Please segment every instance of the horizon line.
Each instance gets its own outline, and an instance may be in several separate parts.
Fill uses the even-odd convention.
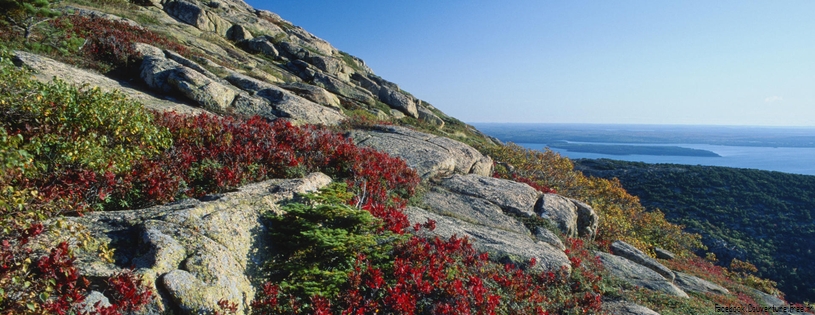
[[[815,125],[749,125],[727,124],[692,124],[670,123],[666,124],[646,123],[587,123],[575,122],[563,123],[541,122],[464,122],[471,125],[478,124],[504,124],[527,125],[583,125],[606,126],[661,126],[692,127],[734,127],[757,128],[788,128],[815,129]]]

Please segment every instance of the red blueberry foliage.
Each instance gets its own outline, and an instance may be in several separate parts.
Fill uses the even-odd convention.
[[[511,175],[511,179],[517,182],[525,183],[529,185],[539,191],[545,193],[551,193],[553,194],[558,193],[553,189],[544,185],[540,184],[534,180],[527,177],[523,177],[513,173]],[[502,178],[497,172],[493,177]]]
[[[546,193],[550,193],[554,194],[558,192],[555,190],[545,185],[541,184],[537,181],[531,178],[518,175],[517,173],[504,174],[500,172],[494,172],[492,177],[506,179],[510,179],[514,181],[524,183],[541,192]]]
[[[404,216],[393,210],[393,206],[404,205],[404,198],[411,195],[419,181],[418,176],[401,160],[369,148],[358,147],[349,139],[328,129],[314,126],[296,127],[281,120],[269,122],[260,117],[243,120],[206,115],[184,116],[173,113],[156,114],[155,123],[171,130],[173,146],[158,156],[140,161],[128,172],[121,174],[95,172],[79,169],[70,169],[43,180],[41,189],[48,198],[69,200],[76,204],[99,204],[103,202],[108,209],[147,206],[187,197],[199,197],[207,194],[224,192],[244,184],[271,178],[285,178],[304,175],[308,172],[321,171],[335,178],[345,179],[358,193],[355,203],[391,223],[388,227],[397,230],[407,226]]]
[[[79,15],[66,15],[53,21],[52,24],[60,28],[68,28],[68,38],[74,36],[87,39],[80,51],[93,60],[104,62],[116,66],[125,66],[132,63],[141,56],[134,48],[133,43],[144,43],[171,50],[183,55],[189,55],[187,48],[145,28],[125,22],[98,17],[91,17]]]
[[[71,253],[67,242],[63,242],[51,249],[47,256],[43,256],[30,265],[23,258],[31,256],[31,249],[24,246],[30,238],[38,235],[42,231],[42,224],[36,222],[27,230],[34,233],[21,233],[19,238],[12,242],[5,238],[0,246],[0,284],[4,285],[0,293],[0,314],[69,314],[74,308],[76,304],[84,301],[89,289],[89,281],[80,275],[74,264],[75,258]],[[111,305],[107,307],[96,305],[93,314],[116,315],[138,310],[151,301],[152,293],[144,285],[141,279],[130,272],[124,272],[107,279],[107,286],[112,293],[110,301]],[[31,269],[34,281],[28,280],[24,282],[19,280],[28,273],[27,269]]]
[[[595,273],[600,269],[600,262],[585,249],[581,240],[570,240],[568,253],[573,269],[571,273],[566,270],[553,271],[534,269],[535,259],[531,261],[527,269],[512,265],[503,265],[490,260],[487,254],[477,252],[466,238],[430,239],[419,236],[413,236],[396,246],[390,264],[376,266],[363,256],[358,257],[345,289],[331,304],[324,301],[319,305],[313,297],[307,304],[302,298],[286,294],[278,286],[268,283],[263,287],[263,292],[253,305],[257,314],[310,314],[330,308],[334,314],[557,314],[574,311],[578,313],[598,313],[602,304],[599,285],[601,277]],[[424,227],[433,225],[429,222]]]

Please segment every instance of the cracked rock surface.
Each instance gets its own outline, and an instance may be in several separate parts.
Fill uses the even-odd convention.
[[[525,264],[532,258],[537,259],[538,263],[535,268],[553,271],[563,268],[571,270],[569,259],[563,251],[547,243],[535,240],[532,236],[527,233],[520,234],[512,231],[504,230],[465,221],[457,218],[441,215],[415,207],[409,207],[404,210],[411,224],[421,224],[431,220],[437,222],[434,231],[424,232],[428,236],[436,236],[445,239],[455,236],[460,238],[467,237],[475,249],[490,253],[491,259],[504,260],[511,263]]]
[[[492,172],[492,159],[482,154],[470,146],[455,140],[413,130],[405,127],[393,126],[378,126],[370,130],[352,130],[347,135],[354,140],[356,144],[373,148],[401,158],[424,179],[457,173],[462,174],[476,174],[486,176],[490,176]]]
[[[90,279],[100,279],[131,266],[151,284],[159,296],[145,313],[158,314],[169,312],[187,314],[212,313],[221,298],[238,303],[238,314],[245,314],[254,296],[257,284],[252,282],[266,256],[270,254],[270,240],[265,235],[267,228],[261,220],[262,214],[269,211],[278,212],[280,203],[293,199],[297,194],[314,191],[329,184],[332,180],[323,173],[313,173],[303,178],[286,180],[274,179],[242,187],[237,191],[209,197],[207,201],[190,199],[172,204],[137,210],[101,212],[93,212],[82,217],[68,218],[72,224],[84,226],[94,238],[108,242],[115,251],[115,263],[106,263],[95,257],[78,257],[77,264],[82,274]]]

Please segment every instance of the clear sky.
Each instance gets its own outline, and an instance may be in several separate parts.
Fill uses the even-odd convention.
[[[326,40],[339,49],[361,58],[379,75],[453,116],[467,122],[702,124],[815,126],[815,1],[750,1],[746,0],[662,1],[481,1],[437,0],[385,1],[381,0],[313,1],[307,0],[265,1],[249,0],[249,5],[277,13],[287,20]]]

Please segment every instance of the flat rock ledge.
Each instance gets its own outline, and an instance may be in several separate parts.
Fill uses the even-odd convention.
[[[191,199],[167,205],[138,210],[99,212],[90,213],[82,217],[69,218],[69,224],[80,225],[89,231],[93,238],[109,243],[117,255],[115,264],[102,261],[93,253],[78,257],[77,263],[80,273],[92,280],[102,279],[131,266],[151,284],[158,296],[143,314],[163,314],[168,312],[186,314],[210,314],[216,311],[218,300],[225,299],[238,304],[238,314],[245,314],[255,294],[255,288],[261,284],[253,282],[268,254],[271,240],[266,236],[266,228],[259,219],[264,212],[280,212],[279,203],[293,199],[297,194],[316,190],[329,184],[332,180],[323,173],[314,173],[300,179],[282,180],[270,180],[245,186],[234,192],[213,196],[206,201]]]
[[[413,130],[405,127],[393,126],[378,126],[368,130],[359,129],[350,131],[347,135],[357,144],[373,148],[404,159],[409,166],[417,171],[418,175],[424,179],[453,174],[476,174],[490,177],[492,173],[492,159],[483,155],[474,148],[458,141]]]
[[[619,256],[626,258],[631,261],[646,267],[658,273],[667,279],[668,281],[673,282],[675,278],[674,272],[669,269],[630,244],[617,240],[610,245],[610,248],[613,254]]]
[[[539,197],[542,193],[538,191],[526,184],[513,181],[474,174],[462,175],[456,174],[441,179],[439,185],[448,190],[460,194],[474,196],[488,201],[498,206],[504,211],[527,216],[535,216],[534,209]]]
[[[631,261],[625,258],[602,252],[595,252],[602,262],[607,271],[613,276],[634,285],[654,291],[660,292],[680,297],[690,298],[685,292],[658,273],[646,267]]]
[[[429,219],[436,222],[436,228],[432,231],[419,231],[429,237],[436,236],[444,239],[448,239],[453,236],[469,238],[474,248],[480,251],[490,253],[491,259],[496,259],[518,264],[527,264],[532,257],[538,261],[536,268],[554,271],[563,268],[571,269],[568,258],[563,251],[547,243],[534,240],[531,236],[475,224],[459,219],[436,214],[417,207],[408,207],[405,212],[411,224],[424,223]]]
[[[675,271],[675,284],[686,292],[694,292],[704,294],[708,293],[724,295],[731,293],[726,288],[706,280],[681,272]]]
[[[436,187],[422,196],[422,203],[425,209],[433,212],[439,214],[460,219],[472,223],[492,228],[500,229],[524,235],[531,234],[524,224],[513,218],[505,214],[500,207],[484,199],[455,193]]]

